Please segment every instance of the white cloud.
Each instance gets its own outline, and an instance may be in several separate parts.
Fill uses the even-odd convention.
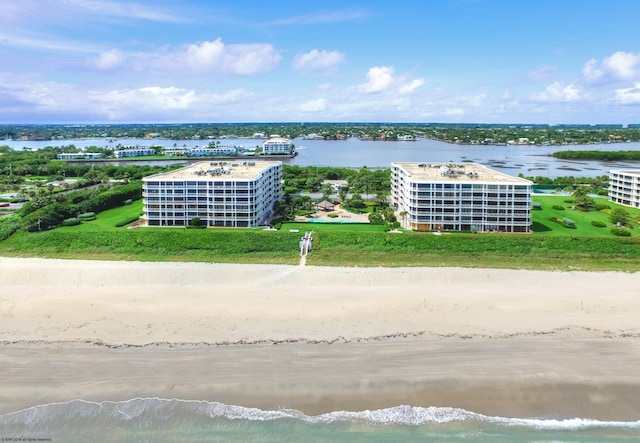
[[[99,16],[112,16],[139,19],[162,22],[183,22],[185,20],[174,14],[167,12],[162,12],[157,5],[150,7],[134,2],[126,2],[99,0],[63,0],[61,3],[69,9],[66,10],[74,10],[83,9]]]
[[[359,85],[357,89],[365,94],[378,93],[383,93],[397,95],[408,95],[413,93],[418,89],[426,84],[425,80],[421,78],[410,80],[406,76],[394,77],[394,68],[387,66],[381,66],[379,67],[373,67],[368,70],[365,83]]]
[[[100,70],[110,70],[121,66],[124,62],[126,58],[124,54],[117,48],[105,51],[104,51],[96,58],[89,60],[89,64],[95,67]]]
[[[621,89],[615,90],[615,96],[617,103],[625,105],[636,104],[640,104],[640,82],[636,82],[632,88]]]
[[[96,101],[105,105],[105,110],[109,110],[110,116],[111,114],[134,108],[143,112],[151,109],[176,110],[182,110],[186,109],[194,102],[195,96],[195,91],[172,87],[147,86],[142,88],[134,89],[114,90],[104,94],[92,96]]]
[[[588,60],[583,67],[582,73],[586,81],[594,83],[604,83],[621,80],[632,80],[640,78],[640,53],[634,53],[619,51],[609,57],[605,57],[600,63],[595,59]]]
[[[596,81],[598,79],[603,76],[603,71],[597,67],[597,59],[591,59],[587,62],[586,62],[582,69],[582,73],[585,79],[590,82]]]
[[[151,6],[144,5],[145,2],[97,0],[0,0],[0,24],[18,24],[19,26],[37,28],[40,23],[50,23],[53,18],[57,24],[64,23],[74,23],[78,26],[83,26],[90,22],[101,21],[111,21],[115,18],[119,20],[142,20],[158,22],[181,23],[189,21],[180,15],[187,9],[183,5],[170,9],[156,3]]]
[[[223,93],[210,93],[175,87],[148,86],[134,89],[113,90],[102,94],[98,93],[92,94],[89,99],[101,114],[112,120],[122,120],[134,118],[138,120],[147,121],[159,118],[175,121],[192,121],[213,115],[220,119],[229,111],[228,107],[221,113],[222,108],[216,105],[224,105],[245,104],[252,94],[240,88],[227,91]]]
[[[299,71],[306,72],[316,70],[330,70],[334,68],[345,60],[345,55],[338,51],[330,51],[313,49],[309,52],[296,55],[293,62],[293,68]]]
[[[487,99],[487,95],[485,94],[479,94],[479,95],[471,97],[470,96],[467,100],[469,105],[475,107],[483,106]]]
[[[393,73],[394,71],[392,67],[381,66],[383,67],[374,67],[370,68],[367,74],[367,82],[361,85],[361,90],[366,93],[372,93],[384,91],[390,87],[394,82]]]
[[[183,62],[193,70],[200,73],[213,72],[241,75],[251,75],[270,71],[280,62],[281,57],[271,44],[235,44],[225,45],[220,37],[214,41],[206,41],[200,44],[191,44],[183,51],[163,56],[160,64],[169,64],[178,70]]]
[[[531,94],[530,98],[534,101],[545,102],[570,102],[580,100],[582,95],[580,89],[572,83],[563,87],[560,82],[555,82],[551,84],[542,92]]]
[[[300,105],[300,111],[305,112],[321,112],[327,110],[327,101],[323,98],[312,100],[307,102]]]
[[[188,64],[196,70],[207,71],[211,69],[220,68],[223,63],[225,52],[225,46],[221,39],[219,38],[214,41],[206,41],[199,44],[192,44],[187,47],[185,53],[181,54]]]
[[[413,92],[417,89],[424,85],[426,82],[422,79],[415,79],[410,82],[400,86],[398,90],[399,94],[409,94]]]
[[[44,51],[76,52],[81,53],[90,53],[97,50],[96,46],[90,44],[85,41],[76,41],[61,39],[55,37],[43,35],[35,33],[21,32],[5,32],[0,28],[0,46],[13,47],[39,50]]]

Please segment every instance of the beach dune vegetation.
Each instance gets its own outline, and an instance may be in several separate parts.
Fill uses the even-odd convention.
[[[36,256],[40,257],[158,261],[294,264],[299,262],[299,229],[286,229],[293,226],[314,231],[314,248],[307,258],[307,265],[342,266],[449,266],[536,269],[567,269],[567,263],[571,263],[572,269],[640,271],[640,240],[636,238],[561,236],[555,237],[494,234],[473,235],[467,234],[449,234],[435,236],[430,233],[416,233],[406,232],[401,235],[372,231],[369,224],[359,224],[355,226],[367,226],[367,230],[336,230],[340,227],[351,228],[351,224],[338,226],[328,223],[285,225],[280,231],[249,229],[223,229],[189,230],[181,228],[146,228],[92,232],[77,230],[73,227],[35,233],[19,232],[0,244],[0,254],[8,256]],[[384,231],[384,225],[373,225]]]

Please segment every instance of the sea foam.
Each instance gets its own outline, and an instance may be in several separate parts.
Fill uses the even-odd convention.
[[[404,405],[376,410],[350,411],[335,411],[319,415],[311,416],[292,409],[265,410],[207,401],[153,398],[135,398],[124,401],[111,401],[95,402],[80,400],[40,405],[0,416],[0,426],[22,426],[33,429],[55,423],[90,422],[96,420],[114,422],[124,422],[137,421],[141,427],[150,426],[159,421],[166,421],[176,417],[187,417],[203,419],[224,419],[234,421],[241,420],[259,422],[283,420],[293,420],[311,424],[356,423],[379,425],[399,425],[412,426],[433,425],[456,422],[474,422],[510,427],[515,426],[543,430],[573,430],[614,429],[640,430],[640,421],[603,421],[585,418],[557,419],[496,417],[479,414],[462,409],[447,407],[417,407]]]

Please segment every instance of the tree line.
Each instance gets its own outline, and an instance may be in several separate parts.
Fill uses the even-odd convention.
[[[636,161],[640,160],[640,150],[610,151],[586,150],[569,150],[565,151],[559,151],[552,154],[553,157],[561,159],[578,160],[612,161]]]
[[[265,136],[278,135],[290,138],[311,134],[327,140],[337,140],[352,136],[389,140],[395,140],[400,135],[409,135],[452,143],[475,144],[500,144],[527,138],[527,143],[557,145],[640,141],[640,125],[630,125],[626,127],[619,125],[535,125],[479,124],[411,123],[325,123],[321,122],[309,123],[289,123],[212,123],[190,124],[133,124],[111,125],[0,125],[0,135],[6,138],[16,140],[23,138],[27,140],[61,140],[91,137],[102,138],[162,138],[174,140],[197,139],[217,139],[227,137],[252,137],[257,134]]]

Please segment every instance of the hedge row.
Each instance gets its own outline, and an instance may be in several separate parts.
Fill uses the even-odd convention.
[[[63,220],[74,217],[79,214],[95,213],[120,206],[128,199],[141,199],[141,182],[136,182],[125,185],[120,185],[108,190],[100,191],[96,189],[77,191],[64,195],[64,201],[52,201],[41,207],[36,207],[30,202],[24,205],[21,211],[22,218],[21,225],[25,230],[32,232],[46,229],[51,226],[58,226]]]
[[[7,239],[20,229],[20,220],[19,216],[15,215],[0,217],[0,241]]]
[[[116,227],[122,227],[132,223],[138,220],[139,218],[139,216],[132,216],[120,221],[115,224]]]
[[[96,215],[95,212],[86,212],[79,215],[77,216],[82,220],[88,220],[86,221],[94,220],[96,219]]]
[[[81,219],[79,218],[69,218],[62,221],[62,226],[73,226],[81,224]]]
[[[631,236],[631,232],[627,229],[621,228],[617,228],[613,227],[615,228],[611,228],[611,232],[613,235],[625,237],[629,237]]]

